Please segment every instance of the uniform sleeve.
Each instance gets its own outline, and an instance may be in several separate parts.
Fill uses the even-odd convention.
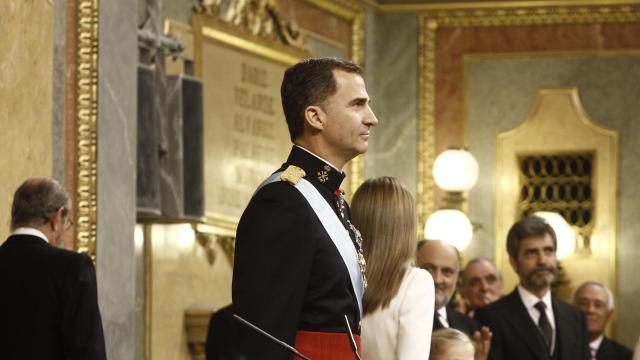
[[[419,269],[415,269],[416,273],[411,280],[400,306],[398,330],[398,339],[396,353],[396,358],[404,360],[423,360],[429,358],[432,328],[432,324],[434,317],[435,293],[433,280],[430,274],[426,271]]]
[[[503,351],[503,335],[500,328],[493,320],[492,316],[486,308],[477,308],[474,314],[474,317],[478,322],[481,326],[487,326],[491,330],[492,334],[490,349],[488,359],[491,360],[504,360]]]
[[[301,314],[313,262],[314,246],[313,228],[310,219],[309,210],[300,194],[294,188],[282,183],[266,185],[249,204],[238,225],[233,276],[232,294],[235,310],[239,315],[281,340],[293,345]],[[277,345],[243,325],[239,325],[238,351],[241,358],[250,359],[291,359],[290,355]]]
[[[90,258],[85,255],[81,255],[76,263],[77,267],[70,267],[63,292],[63,307],[61,329],[66,359],[81,359],[102,360],[106,359],[104,336],[98,304],[97,295],[96,276],[94,267]]]

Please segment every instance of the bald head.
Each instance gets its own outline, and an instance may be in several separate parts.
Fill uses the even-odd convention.
[[[460,268],[460,255],[456,248],[449,244],[439,240],[427,240],[419,244],[416,256],[416,265],[430,272],[433,278],[436,292],[436,310],[446,306],[455,292],[456,285]]]

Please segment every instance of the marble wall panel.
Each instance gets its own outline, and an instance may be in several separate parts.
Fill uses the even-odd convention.
[[[0,203],[0,243],[4,242],[9,233],[10,207],[14,191],[26,178],[34,176],[52,176],[53,162],[52,151],[54,147],[52,117],[53,45],[54,8],[51,3],[39,1],[9,0],[0,2],[0,33],[2,37],[0,48],[0,142],[3,146],[0,160]]]
[[[135,330],[142,310],[141,302],[135,299],[136,263],[134,244],[134,230],[136,218],[136,150],[137,72],[137,45],[136,3],[131,1],[100,1],[99,6],[98,108],[97,177],[97,272],[99,303],[102,315],[108,358],[122,360],[140,359],[144,343],[142,335]]]
[[[450,146],[460,146],[465,144],[463,78],[463,54],[535,51],[562,51],[624,49],[640,49],[640,24],[636,23],[627,24],[589,24],[583,25],[565,24],[542,26],[455,27],[438,29],[436,41],[436,148],[437,154]]]
[[[365,158],[365,178],[384,176],[395,176],[415,195],[416,187],[417,138],[416,136],[418,69],[417,63],[418,29],[416,14],[380,13],[368,15],[366,33],[366,77],[367,89],[372,101],[372,107],[379,121],[378,127],[373,128],[369,149]]]
[[[151,232],[152,254],[152,262],[151,266],[153,270],[151,290],[152,317],[151,322],[151,358],[155,360],[191,360],[188,351],[184,321],[184,310],[191,306],[217,309],[231,303],[231,281],[232,267],[219,246],[215,246],[216,256],[213,266],[209,264],[202,246],[197,243],[190,225],[153,225]]]
[[[548,54],[472,58],[466,62],[467,131],[469,146],[479,163],[480,173],[478,184],[471,190],[469,198],[469,214],[471,219],[484,225],[483,230],[477,234],[468,252],[472,254],[493,257],[496,241],[505,241],[494,237],[495,228],[496,144],[497,134],[513,128],[526,119],[534,103],[536,90],[541,87],[577,87],[586,112],[597,124],[620,130],[619,180],[617,257],[618,311],[616,334],[618,339],[630,346],[634,344],[640,331],[640,315],[634,305],[640,295],[640,285],[633,277],[640,269],[637,259],[640,255],[640,249],[636,244],[636,236],[640,231],[640,226],[636,220],[640,215],[637,205],[640,201],[636,179],[640,171],[639,152],[634,140],[640,135],[640,104],[637,100],[640,96],[640,52],[624,55],[613,52],[581,53]]]

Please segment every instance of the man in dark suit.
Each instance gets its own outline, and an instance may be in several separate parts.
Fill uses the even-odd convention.
[[[471,337],[479,328],[478,323],[471,318],[455,310],[451,306],[447,306],[455,292],[460,269],[460,256],[458,251],[454,246],[439,240],[423,240],[418,243],[416,258],[416,265],[421,268],[427,270],[433,277],[435,288],[435,312],[433,326],[433,330],[437,330],[443,328],[454,328],[463,332]]]
[[[4,360],[57,360],[67,359],[106,360],[102,325],[97,300],[96,278],[92,261],[88,256],[59,248],[65,231],[71,224],[68,219],[69,199],[67,192],[54,180],[47,178],[33,178],[25,181],[14,194],[11,216],[11,235],[0,247],[0,288],[2,292],[0,299],[0,358]]]
[[[609,289],[602,283],[594,281],[586,281],[578,286],[575,290],[573,296],[573,304],[585,312],[587,321],[588,337],[592,358],[599,360],[631,360],[633,355],[632,351],[626,347],[614,341],[607,338],[604,334],[607,324],[614,311],[614,300],[613,295]]]
[[[358,343],[362,295],[366,285],[360,235],[350,221],[349,210],[339,187],[346,174],[341,170],[348,161],[367,150],[370,128],[377,124],[359,67],[351,62],[331,58],[305,60],[286,70],[281,89],[282,103],[291,138],[294,145],[285,164],[259,187],[241,217],[237,231],[232,289],[233,305],[237,314],[281,340],[295,347],[303,354],[315,359],[354,359],[345,315]],[[238,343],[239,357],[246,359],[292,359],[290,355],[278,345],[240,324]]]
[[[476,310],[475,317],[480,323],[489,327],[493,333],[489,358],[495,360],[511,359],[528,360],[556,359],[561,360],[588,360],[590,356],[587,338],[585,316],[580,310],[551,296],[550,288],[557,269],[556,250],[556,234],[548,223],[540,217],[528,216],[512,225],[507,237],[507,247],[511,265],[521,281],[516,289],[508,295],[493,303]]]
[[[228,305],[212,313],[208,328],[206,345],[205,350],[206,356],[206,360],[226,360],[238,358],[236,346],[238,321],[233,316],[233,305]]]

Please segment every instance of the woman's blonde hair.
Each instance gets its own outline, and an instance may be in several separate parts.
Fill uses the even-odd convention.
[[[456,346],[468,346],[474,349],[474,346],[471,340],[467,335],[460,331],[452,328],[444,328],[433,332],[432,336],[429,360],[437,360],[444,355],[450,349]]]
[[[407,189],[397,180],[390,176],[366,180],[358,189],[352,198],[352,221],[362,234],[364,255],[367,263],[367,272],[368,285],[363,298],[363,309],[364,315],[371,313],[380,308],[386,308],[399,290],[403,278],[409,264],[415,255],[415,248],[417,241],[417,218],[414,199]]]

